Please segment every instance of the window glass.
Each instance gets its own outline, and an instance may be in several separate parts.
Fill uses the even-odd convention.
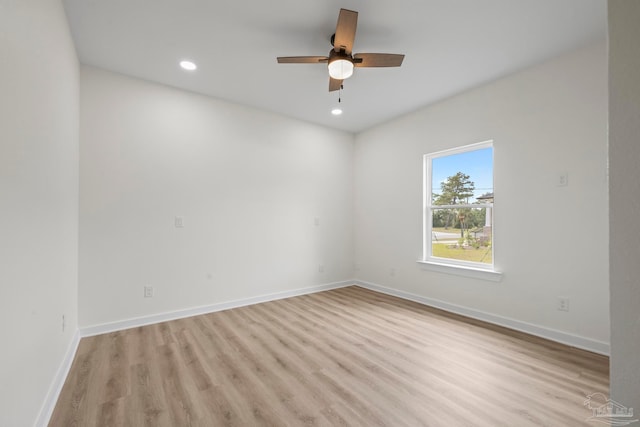
[[[494,199],[493,178],[493,146],[491,142],[487,142],[425,155],[425,214],[424,259],[432,261],[463,265],[479,266],[484,268],[493,266],[493,203]]]

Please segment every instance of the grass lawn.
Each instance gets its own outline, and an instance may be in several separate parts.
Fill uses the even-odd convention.
[[[461,260],[466,261],[487,263],[492,264],[492,251],[490,247],[480,247],[479,249],[469,248],[461,249],[463,248],[449,248],[447,244],[432,244],[432,255],[437,257]]]

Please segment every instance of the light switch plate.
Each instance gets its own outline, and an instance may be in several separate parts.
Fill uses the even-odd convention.
[[[564,172],[565,173],[559,173],[556,178],[556,185],[560,187],[564,186],[568,186],[568,173]]]

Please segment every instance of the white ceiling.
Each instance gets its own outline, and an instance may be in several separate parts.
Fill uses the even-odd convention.
[[[597,0],[269,0],[63,0],[78,53],[82,63],[165,84],[351,132],[358,132],[423,106],[576,48],[606,39],[606,1]],[[329,39],[335,28],[340,7],[359,11],[359,17],[354,52],[404,53],[406,57],[401,68],[356,69],[353,77],[345,81],[342,98],[343,116],[333,117],[329,111],[339,101],[337,92],[329,93],[326,65],[276,64],[276,56],[326,55],[331,48]],[[186,58],[193,60],[200,67],[194,72],[184,72],[177,63]]]

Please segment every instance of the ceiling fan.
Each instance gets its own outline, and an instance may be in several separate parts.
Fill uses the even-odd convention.
[[[330,51],[328,56],[304,56],[282,57],[277,58],[278,63],[303,63],[307,64],[322,63],[327,63],[330,78],[329,87],[329,92],[341,89],[343,80],[352,76],[354,67],[398,67],[403,63],[404,54],[364,53],[352,54],[353,45],[357,24],[358,12],[345,9],[341,9],[339,15],[335,33],[331,38],[331,43],[334,47]]]

